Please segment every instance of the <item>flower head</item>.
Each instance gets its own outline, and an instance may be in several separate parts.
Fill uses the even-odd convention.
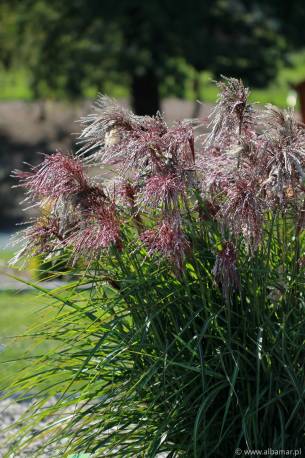
[[[207,147],[217,144],[227,144],[231,142],[236,143],[236,135],[241,135],[243,129],[248,127],[251,122],[252,109],[247,100],[248,100],[249,90],[245,88],[241,80],[233,78],[224,78],[216,85],[220,88],[220,92],[216,106],[211,114],[212,120],[209,126],[211,131],[206,140]]]
[[[137,116],[108,97],[100,96],[95,107],[95,112],[82,119],[82,123],[86,126],[83,130],[80,136],[80,141],[83,145],[79,151],[80,155],[90,155],[94,162],[99,163],[124,163],[124,167],[133,161],[135,155],[139,155],[143,148],[148,146],[148,142],[143,145],[146,132],[154,136],[154,141],[164,133],[167,129],[165,122],[160,116],[153,117],[147,116]]]
[[[130,181],[126,180],[122,180],[119,184],[118,190],[118,194],[126,205],[133,207],[135,203],[135,197],[137,192],[137,188]]]
[[[300,194],[305,177],[305,127],[296,121],[293,112],[290,110],[281,111],[275,107],[268,105],[261,117],[264,130],[266,165],[265,163],[265,174],[266,178],[262,184],[262,188],[266,191],[271,203],[283,205],[288,203]]]
[[[229,299],[230,292],[235,289],[238,289],[240,284],[238,272],[236,262],[236,252],[233,243],[229,241],[225,241],[222,248],[217,255],[215,263],[213,270],[213,274],[216,282],[222,289],[224,295],[227,300]]]
[[[193,168],[195,161],[194,131],[191,122],[183,121],[185,122],[179,122],[169,129],[167,133],[164,134],[163,139],[166,143],[167,149],[167,157],[169,158],[181,167],[189,167]]]
[[[114,205],[106,205],[96,209],[94,213],[89,211],[85,213],[69,236],[65,240],[66,245],[72,248],[74,261],[75,260],[82,255],[91,257],[98,256],[103,249],[107,249],[112,245],[119,244],[120,240],[120,229],[119,222],[117,218]]]
[[[144,189],[137,200],[141,203],[150,206],[157,206],[161,204],[167,208],[176,208],[178,204],[178,200],[179,196],[183,193],[185,188],[183,182],[177,176],[168,174],[169,175],[156,175],[151,177],[146,181]]]
[[[87,186],[72,195],[70,200],[73,206],[81,211],[85,211],[85,212],[89,210],[93,212],[101,207],[107,199],[107,197],[103,189],[97,186]]]
[[[249,246],[255,249],[259,243],[262,233],[264,207],[264,203],[262,199],[258,194],[258,179],[255,175],[251,176],[237,176],[228,188],[226,192],[226,200],[220,208],[219,216],[223,218],[236,235],[242,234]]]
[[[11,261],[11,264],[15,264],[19,259],[30,256],[43,254],[46,256],[51,254],[60,249],[62,240],[60,232],[60,223],[58,219],[52,216],[48,216],[44,215],[36,220],[32,225],[17,234],[16,242],[22,242],[22,248]]]
[[[144,231],[141,235],[141,239],[147,247],[149,255],[151,255],[156,252],[168,259],[177,267],[178,271],[181,271],[183,267],[183,262],[186,250],[189,246],[189,244],[181,229],[180,222],[176,216],[162,221],[157,228]]]
[[[17,171],[14,173],[15,177],[19,178],[23,187],[28,191],[29,195],[37,198],[44,197],[56,199],[63,195],[70,195],[82,191],[88,186],[82,164],[76,159],[71,156],[66,155],[60,152],[50,155],[46,155],[42,163],[35,167],[33,167],[31,172],[21,172]]]

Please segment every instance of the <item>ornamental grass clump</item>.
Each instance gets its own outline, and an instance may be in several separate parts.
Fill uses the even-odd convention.
[[[205,135],[199,121],[187,121],[168,126],[162,116],[137,116],[105,97],[98,99],[95,113],[84,119],[79,152],[74,156],[60,152],[45,156],[42,163],[27,172],[14,172],[26,192],[26,201],[41,207],[41,214],[23,233],[24,245],[15,260],[38,254],[48,261],[65,258],[67,271],[74,279],[55,291],[46,291],[40,284],[37,288],[54,299],[52,318],[37,333],[52,342],[52,352],[39,357],[12,388],[19,393],[35,393],[36,405],[30,412],[32,420],[22,428],[23,438],[11,447],[21,448],[41,434],[47,442],[56,442],[63,456],[76,452],[86,452],[98,457],[155,457],[162,453],[170,457],[234,457],[234,449],[296,449],[305,446],[304,425],[305,391],[304,355],[305,349],[304,213],[305,209],[305,129],[292,112],[269,106],[256,111],[248,102],[248,91],[240,80],[224,78],[219,84],[220,94]],[[48,419],[44,430],[33,433],[31,424],[41,418]],[[112,180],[107,182],[101,178],[105,169],[112,169]],[[50,406],[47,399],[55,396],[57,401]],[[95,171],[95,178],[88,177],[88,170]]]

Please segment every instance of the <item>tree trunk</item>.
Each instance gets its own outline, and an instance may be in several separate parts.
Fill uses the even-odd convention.
[[[160,109],[159,79],[153,70],[146,69],[148,70],[142,75],[132,75],[131,91],[132,93],[132,107],[136,114],[141,115],[155,115]]]

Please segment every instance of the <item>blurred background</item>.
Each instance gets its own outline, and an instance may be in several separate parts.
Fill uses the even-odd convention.
[[[39,152],[49,153],[56,149],[73,150],[80,127],[75,121],[87,112],[99,92],[119,99],[122,104],[131,106],[137,114],[154,114],[160,109],[169,121],[198,116],[206,117],[215,103],[217,91],[212,81],[222,75],[240,77],[252,88],[251,100],[263,103],[272,103],[281,107],[292,106],[304,121],[305,113],[305,0],[111,0],[0,0],[0,249],[1,259],[0,286],[3,292],[0,300],[7,307],[0,307],[1,335],[26,324],[25,316],[19,311],[18,318],[12,319],[16,304],[21,302],[6,291],[18,289],[16,283],[5,274],[10,273],[7,263],[13,249],[7,247],[9,235],[15,230],[15,224],[26,218],[19,204],[22,199],[22,192],[12,186],[11,169],[22,168],[23,161],[34,164],[40,160]],[[21,304],[29,310],[33,302],[31,296],[27,303],[25,296]]]

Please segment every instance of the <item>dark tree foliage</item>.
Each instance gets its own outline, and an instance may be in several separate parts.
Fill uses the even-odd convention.
[[[51,90],[74,98],[82,95],[85,87],[92,85],[103,91],[105,81],[110,79],[129,86],[134,109],[139,114],[154,114],[160,106],[160,84],[170,74],[177,79],[175,87],[178,92],[181,87],[181,75],[178,70],[177,60],[182,59],[197,71],[209,70],[216,76],[226,74],[244,78],[246,82],[258,87],[266,84],[276,75],[278,62],[284,57],[290,35],[296,42],[293,27],[286,25],[284,1],[281,8],[274,0],[264,2],[257,0],[250,2],[246,0],[157,0],[144,2],[139,0],[119,0],[115,2],[107,0],[70,0],[66,2],[59,0],[21,0],[14,3],[19,33],[21,56],[30,68],[33,76],[32,84],[35,96],[40,96]],[[293,19],[300,23],[301,14],[293,13]],[[11,3],[4,0],[3,5]]]

